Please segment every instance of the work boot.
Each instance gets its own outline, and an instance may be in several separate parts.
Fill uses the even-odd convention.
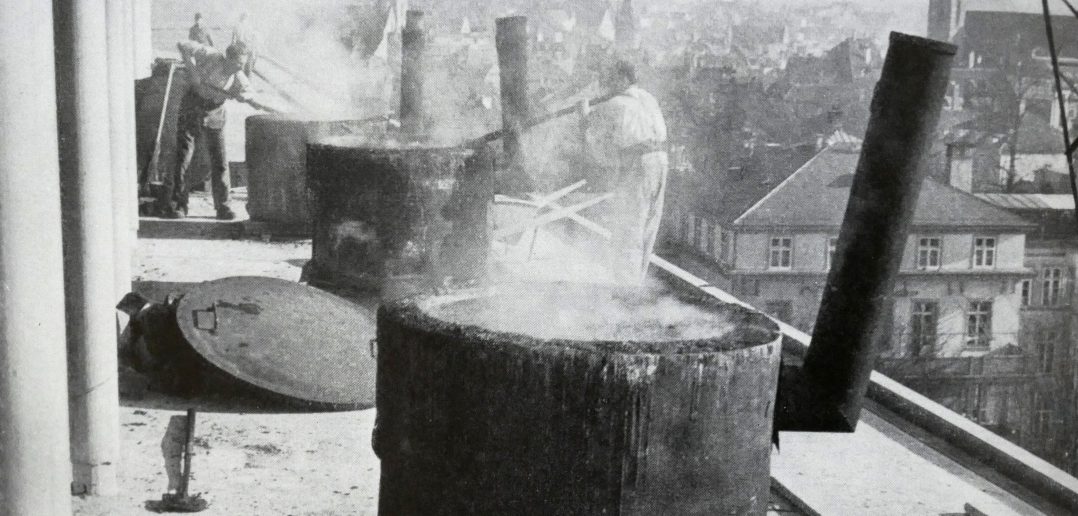
[[[224,206],[217,209],[216,218],[220,220],[232,220],[236,218],[234,211],[228,206]]]
[[[163,218],[168,219],[182,219],[186,217],[186,210],[183,208],[173,208],[169,207],[161,210],[159,217]]]

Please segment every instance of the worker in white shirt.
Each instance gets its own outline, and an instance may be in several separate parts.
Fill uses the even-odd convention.
[[[607,251],[607,262],[616,284],[641,285],[646,276],[662,214],[668,167],[666,147],[667,132],[663,114],[655,98],[638,86],[635,67],[627,61],[617,60],[606,73],[603,82],[608,91],[618,93],[613,99],[591,109],[585,100],[581,105],[587,166],[598,167],[610,181],[602,188],[615,194],[608,204],[605,218],[612,235]]]

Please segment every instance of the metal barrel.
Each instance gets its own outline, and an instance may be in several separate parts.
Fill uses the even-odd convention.
[[[307,155],[308,178],[314,198],[313,253],[308,273],[311,281],[318,285],[377,292],[387,299],[480,280],[485,276],[489,206],[492,201],[492,159],[489,153],[459,148],[391,143],[368,144],[342,139],[309,144]]]
[[[312,220],[310,198],[306,174],[307,144],[327,137],[353,135],[379,141],[384,135],[384,125],[374,120],[330,120],[274,115],[257,115],[246,118],[246,149],[248,176],[248,191],[247,210],[252,220],[269,223],[282,229],[296,229],[306,233]]]
[[[517,514],[765,514],[768,499],[773,401],[778,376],[781,344],[777,326],[760,313],[687,294],[671,299],[648,290],[564,284],[547,284],[410,299],[382,305],[378,313],[375,450],[382,463],[379,511],[382,515]],[[725,320],[722,330],[707,323],[694,335],[680,332],[698,323],[657,323],[657,314],[672,307],[701,313],[704,321]],[[582,334],[550,337],[528,329],[600,314]],[[631,343],[617,339],[620,330],[636,336]],[[605,316],[624,308],[636,316]]]

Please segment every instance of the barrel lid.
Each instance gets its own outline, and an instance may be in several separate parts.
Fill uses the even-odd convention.
[[[179,301],[176,319],[183,334],[194,350],[214,366],[244,382],[279,395],[317,405],[339,408],[359,408],[373,405],[376,367],[370,345],[376,334],[376,302],[355,303],[306,285],[268,277],[242,276],[213,280],[196,286]]]

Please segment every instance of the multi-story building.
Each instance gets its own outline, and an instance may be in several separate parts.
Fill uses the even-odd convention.
[[[1039,279],[1026,256],[1026,234],[1036,232],[1036,224],[967,193],[931,179],[924,181],[888,312],[879,323],[880,370],[1019,443],[1033,443],[1045,435],[1036,423],[1051,391],[1037,388],[1050,380],[1049,359],[1022,341],[1023,302],[1047,287],[1051,300],[1059,286],[1029,288]],[[665,241],[694,256],[699,267],[712,272],[708,279],[768,313],[806,331],[811,331],[838,242],[838,235],[860,153],[856,140],[833,143],[764,194],[719,206],[680,201],[672,210]]]
[[[1047,376],[1039,387],[1042,394],[1033,402],[1035,434],[1040,438],[1030,443],[1030,449],[1043,455],[1070,471],[1078,471],[1078,436],[1066,430],[1078,423],[1078,369],[1074,366],[1078,353],[1078,306],[1075,302],[1075,276],[1078,265],[1078,234],[1075,230],[1074,198],[1069,194],[1013,194],[985,193],[976,196],[1037,223],[1037,231],[1027,236],[1025,265],[1036,274],[1019,285],[1021,307],[1019,340],[1027,353],[1035,355],[1038,369]]]

